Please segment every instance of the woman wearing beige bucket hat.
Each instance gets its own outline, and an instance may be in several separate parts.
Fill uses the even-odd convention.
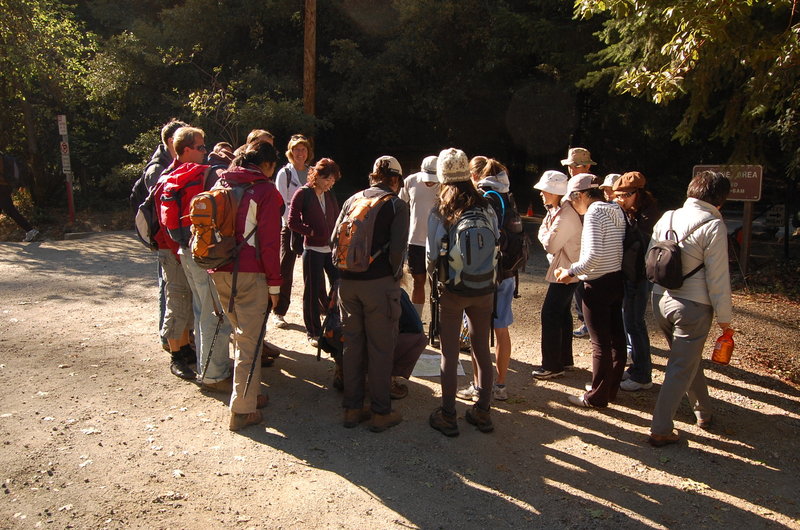
[[[558,283],[554,271],[559,268],[568,267],[579,258],[582,226],[580,218],[569,200],[561,200],[566,195],[568,177],[561,172],[549,170],[544,172],[541,178],[533,187],[539,190],[547,213],[538,231],[538,238],[547,253],[549,265],[545,278],[548,283],[548,288],[541,310],[541,341],[542,361],[540,369],[533,371],[533,376],[538,379],[546,379],[563,375],[565,366],[573,366],[571,302],[579,280],[573,277],[566,283]]]
[[[603,408],[616,398],[626,359],[626,342],[622,318],[623,283],[622,262],[625,227],[624,214],[617,205],[606,203],[599,187],[599,178],[590,174],[578,174],[568,181],[567,194],[578,214],[584,215],[584,225],[581,238],[580,258],[568,267],[554,270],[558,282],[570,283],[575,276],[583,281],[583,310],[592,345],[593,354],[591,387],[587,386],[587,392],[577,396],[569,396],[569,402],[577,406]]]

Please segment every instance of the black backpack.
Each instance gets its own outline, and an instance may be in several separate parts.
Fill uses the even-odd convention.
[[[665,239],[655,242],[647,252],[645,260],[646,277],[650,281],[668,289],[679,289],[685,280],[695,274],[705,266],[701,263],[687,274],[683,274],[680,243],[684,241],[696,230],[714,218],[708,218],[688,231],[684,237],[679,239],[672,227],[672,221],[675,211],[670,211],[669,227],[665,235]]]
[[[635,219],[630,219],[625,213],[625,219],[626,225],[623,246],[622,271],[626,279],[631,282],[637,283],[645,277],[645,253],[648,243],[648,238],[641,232]]]
[[[499,199],[500,212],[495,208],[497,214],[500,231],[499,247],[501,255],[500,262],[500,280],[513,276],[519,271],[524,269],[529,257],[529,238],[525,233],[521,217],[516,207],[515,202],[511,193],[502,194],[494,190],[484,192],[484,197],[490,199],[495,196]]]

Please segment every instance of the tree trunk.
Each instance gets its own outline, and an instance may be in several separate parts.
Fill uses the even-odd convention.
[[[43,170],[40,161],[39,151],[32,105],[23,96],[20,101],[21,111],[22,109],[25,133],[28,145],[28,164],[31,170],[31,181],[30,186],[31,196],[34,204],[38,204],[42,195],[41,191],[44,186]]]

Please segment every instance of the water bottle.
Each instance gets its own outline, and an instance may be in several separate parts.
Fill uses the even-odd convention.
[[[734,347],[734,342],[732,337],[734,332],[733,328],[729,327],[723,331],[723,333],[717,340],[715,344],[711,359],[715,363],[725,365],[729,364]]]

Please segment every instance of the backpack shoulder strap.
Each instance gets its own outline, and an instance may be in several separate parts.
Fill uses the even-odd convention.
[[[506,211],[505,202],[501,194],[495,190],[488,190],[482,195],[487,199],[492,196],[497,196],[501,207],[501,218],[498,223],[501,228],[504,224],[505,218],[505,209]]]

